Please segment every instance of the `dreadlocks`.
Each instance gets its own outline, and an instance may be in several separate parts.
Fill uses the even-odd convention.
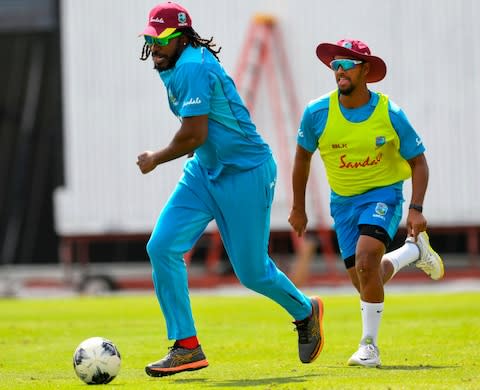
[[[145,42],[143,46],[141,55],[140,59],[144,61],[147,60],[151,52],[149,45]]]
[[[193,47],[197,47],[202,46],[207,48],[215,57],[219,61],[218,55],[221,51],[221,47],[218,48],[218,50],[215,50],[216,45],[213,41],[213,37],[210,37],[210,39],[204,39],[200,37],[196,31],[193,28],[189,27],[181,30],[189,39],[190,43]]]
[[[213,37],[207,39],[201,38],[198,34],[194,29],[190,27],[185,28],[178,29],[176,30],[182,32],[186,36],[187,36],[191,45],[196,48],[202,46],[208,49],[215,57],[220,62],[218,55],[221,51],[221,47],[215,50],[216,45],[213,41]],[[147,60],[151,53],[151,50],[148,44],[145,42],[143,46],[140,59],[144,61]]]

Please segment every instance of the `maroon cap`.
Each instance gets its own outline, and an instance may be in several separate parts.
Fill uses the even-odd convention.
[[[385,77],[387,69],[385,62],[381,58],[371,55],[370,48],[363,42],[358,40],[342,39],[335,44],[327,43],[322,43],[317,46],[316,53],[318,58],[326,65],[330,68],[330,62],[335,59],[336,56],[348,57],[348,58],[361,60],[370,63],[370,70],[367,76],[367,82],[377,82],[381,80]]]
[[[171,2],[167,2],[158,5],[150,11],[148,19],[148,24],[140,35],[148,35],[163,38],[168,36],[174,32],[176,28],[187,27],[192,27],[191,18],[186,9],[175,3]]]

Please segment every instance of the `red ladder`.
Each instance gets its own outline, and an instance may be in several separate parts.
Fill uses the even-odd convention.
[[[253,116],[258,89],[262,73],[266,73],[268,90],[273,107],[275,125],[277,130],[276,134],[281,152],[279,156],[280,170],[286,184],[291,182],[290,174],[292,167],[288,142],[288,132],[286,128],[285,111],[290,112],[289,119],[296,122],[291,124],[290,130],[296,128],[300,117],[300,110],[285,50],[282,44],[283,40],[274,17],[267,15],[259,14],[253,18],[241,52],[236,74],[234,78],[239,92],[243,97],[251,115]],[[318,222],[316,231],[326,262],[327,272],[331,277],[336,278],[338,274],[335,264],[337,258],[332,242],[332,231],[322,223],[323,218],[320,200],[315,190],[312,198]],[[218,265],[223,248],[219,231],[214,229],[209,235],[210,242],[206,260],[207,272],[213,273]],[[291,236],[295,251],[305,251],[308,246],[304,246],[306,240],[292,231]],[[277,59],[282,79],[280,84],[277,79],[277,70],[274,65],[273,53],[278,55]],[[310,181],[314,189],[318,189],[315,174],[310,176]],[[287,96],[287,110],[282,109],[281,96]],[[194,248],[189,252],[185,254],[185,261],[189,264]],[[284,84],[286,93],[282,95],[279,86]],[[291,190],[287,187],[287,193],[291,202]]]
[[[235,79],[239,92],[244,98],[249,111],[253,115],[261,74],[267,75],[267,86],[272,107],[276,132],[280,153],[278,154],[281,174],[285,183],[291,183],[291,172],[292,166],[290,148],[288,144],[289,134],[286,128],[289,118],[291,123],[289,129],[297,129],[301,114],[292,76],[283,44],[283,40],[275,18],[269,15],[259,14],[252,19],[245,42],[241,51]],[[316,231],[326,262],[327,272],[333,277],[337,276],[336,261],[337,257],[332,242],[332,230],[325,225],[320,202],[317,192],[318,188],[316,174],[310,174],[310,181],[314,189],[312,199],[318,222],[316,227]],[[294,248],[298,252],[305,240],[292,231],[291,237]],[[291,190],[287,184],[287,193],[291,204],[292,197]],[[287,101],[282,105],[281,96],[286,96]],[[286,86],[283,95],[280,90],[280,86]],[[278,74],[283,79],[277,80]],[[285,115],[287,111],[291,115]]]

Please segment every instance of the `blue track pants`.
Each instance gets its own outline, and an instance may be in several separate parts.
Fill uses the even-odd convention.
[[[311,305],[308,297],[298,290],[282,271],[278,269],[268,254],[268,246],[270,227],[270,215],[276,180],[276,166],[273,156],[261,165],[251,170],[234,173],[224,173],[213,179],[209,177],[209,173],[192,158],[187,161],[183,175],[160,215],[147,245],[147,249],[153,269],[153,280],[157,297],[165,317],[169,339],[181,339],[196,335],[189,296],[187,270],[183,255],[193,247],[211,220],[215,220],[234,271],[241,283],[246,287],[270,298],[282,306],[296,320],[304,319],[311,314]]]

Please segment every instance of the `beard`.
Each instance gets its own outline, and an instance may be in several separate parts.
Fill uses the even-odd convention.
[[[343,89],[339,88],[339,93],[342,95],[348,96],[351,95],[355,88],[354,86],[350,84],[348,87],[344,88]]]
[[[155,57],[161,57],[159,58],[166,60],[161,63],[162,64],[156,63],[154,60],[154,69],[158,71],[164,71],[173,68],[178,60],[180,56],[182,51],[180,47],[178,40],[177,42],[174,53],[170,56],[161,56],[152,51],[151,56],[152,54],[152,59]]]

